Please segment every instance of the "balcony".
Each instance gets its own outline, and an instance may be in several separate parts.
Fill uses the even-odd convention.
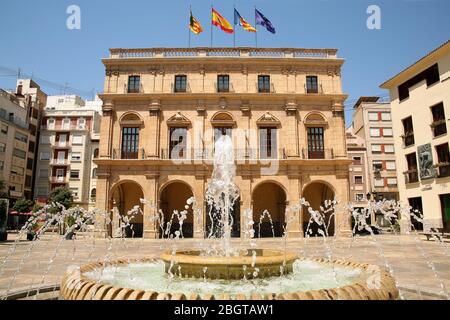
[[[41,130],[54,131],[67,131],[65,132],[74,131],[85,131],[89,129],[86,125],[81,124],[79,125],[55,125],[51,126],[43,125],[41,126]]]
[[[119,149],[114,149],[112,153],[112,159],[115,160],[144,160],[146,159],[146,155],[145,150],[142,148],[138,150],[131,150],[127,151]]]
[[[64,184],[68,183],[68,181],[67,177],[63,176],[65,177],[57,177],[54,176],[50,177],[50,179],[51,183],[56,184]]]
[[[72,144],[71,142],[56,142],[51,145],[51,147],[54,149],[66,149],[71,148]]]
[[[415,139],[414,132],[408,132],[401,136],[402,140],[403,138],[404,146],[405,148],[411,146],[415,144]]]
[[[301,152],[302,159],[315,160],[330,160],[335,159],[334,153],[334,149],[327,149],[317,150],[313,151],[308,149],[302,149],[302,154]]]
[[[50,161],[50,166],[69,166],[70,164],[70,160],[66,159],[53,159],[51,160]]]
[[[437,170],[438,172],[438,176],[439,178],[448,177],[450,176],[450,163],[448,162],[442,162],[440,163],[439,163],[434,166]]]
[[[169,149],[161,149],[161,153],[160,158],[163,160],[183,160],[181,159],[190,160],[213,160],[215,155],[214,149],[192,149],[190,153],[188,152],[182,153],[178,155],[174,155],[170,153]],[[258,149],[234,149],[234,156],[235,160],[282,160],[287,159],[285,149],[280,149],[276,151],[276,154],[272,155],[265,156],[261,156]]]
[[[139,88],[132,88],[130,87],[126,84],[124,84],[124,89],[123,93],[130,94],[134,94],[145,93],[144,90],[142,83],[140,83],[139,86]]]
[[[307,87],[306,83],[304,86],[305,93],[308,94],[323,94],[324,92],[324,90],[322,84],[318,84],[318,86],[316,87]]]
[[[446,121],[445,119],[439,119],[441,120],[434,121],[431,125],[431,127],[433,131],[433,136],[436,137],[438,137],[447,134],[447,130]]]
[[[412,169],[403,173],[405,177],[405,183],[408,184],[417,183],[419,182],[418,171],[417,169]]]

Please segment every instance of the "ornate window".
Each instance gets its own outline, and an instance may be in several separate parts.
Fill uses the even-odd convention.
[[[135,127],[123,127],[122,130],[122,139],[121,158],[124,159],[138,159],[139,145],[139,128]]]
[[[307,76],[306,79],[306,85],[307,93],[318,93],[318,80],[317,76]]]
[[[129,76],[128,83],[128,93],[139,93],[140,91],[140,76]]]
[[[307,129],[308,143],[308,158],[311,159],[324,159],[325,157],[324,140],[324,128],[322,127],[308,127]]]

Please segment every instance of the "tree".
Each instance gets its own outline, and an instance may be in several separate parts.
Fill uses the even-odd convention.
[[[24,199],[21,199],[17,200],[13,207],[13,210],[17,211],[19,213],[29,213],[32,209],[34,205],[34,203],[32,200]]]
[[[66,187],[60,187],[53,190],[50,195],[50,203],[59,204],[65,207],[65,209],[69,209],[73,204],[73,196],[71,190]],[[56,208],[54,213],[59,212],[60,212],[60,208]]]
[[[0,198],[8,198],[8,194],[5,190],[6,188],[6,184],[4,180],[2,179],[0,179]]]

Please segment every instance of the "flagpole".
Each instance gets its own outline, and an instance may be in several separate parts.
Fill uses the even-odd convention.
[[[235,5],[233,5],[234,10],[233,11],[234,28],[233,37],[233,46],[235,49],[236,45],[236,30],[237,32],[235,17]]]
[[[191,48],[191,31],[189,26],[188,31],[189,35],[188,40],[189,38],[188,43],[188,47]],[[190,4],[190,16],[191,14],[190,19],[192,15],[192,9]]]
[[[211,3],[211,22],[210,27],[211,33],[210,46],[212,49],[213,43],[213,28],[212,17],[213,11],[212,13],[213,7],[212,1]]]
[[[255,48],[258,48],[258,32],[259,31],[255,32]],[[257,28],[256,22],[257,24],[256,11],[257,9],[255,5],[255,23],[254,27]]]

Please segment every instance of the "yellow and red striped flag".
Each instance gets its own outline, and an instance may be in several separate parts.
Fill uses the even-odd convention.
[[[234,30],[232,25],[222,16],[215,10],[212,7],[212,24],[216,26],[221,28],[224,32],[231,34],[234,33]]]
[[[243,27],[243,29],[249,32],[257,32],[256,28],[255,28],[250,24],[243,18],[242,17],[236,9],[234,9],[234,25],[238,25],[238,24]]]
[[[199,34],[202,32],[203,32],[203,30],[201,26],[197,20],[195,18],[192,13],[192,11],[190,11],[190,26],[189,24],[190,29],[193,33],[198,35]]]

